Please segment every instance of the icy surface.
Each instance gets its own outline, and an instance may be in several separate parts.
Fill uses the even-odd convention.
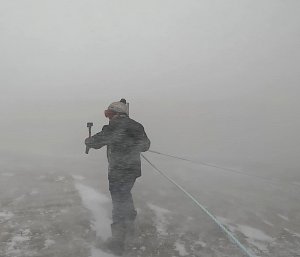
[[[103,205],[109,202],[109,200],[105,195],[101,194],[94,189],[92,188],[79,183],[75,183],[75,186],[78,191],[80,196],[82,200],[83,205],[91,212],[93,221],[93,227],[95,230],[98,237],[99,235],[102,239],[106,239],[111,235],[110,230],[110,226],[111,222],[107,209]]]
[[[186,250],[185,245],[177,241],[175,244],[175,249],[178,251],[180,256],[187,256],[188,254],[188,252]]]
[[[1,198],[0,225],[1,231],[0,256],[11,257],[60,257],[64,256],[85,257],[111,257],[112,255],[105,252],[98,243],[111,235],[110,227],[111,221],[111,203],[105,173],[101,174],[96,170],[80,173],[79,168],[75,174],[60,172],[43,173],[35,171],[25,173],[14,171],[15,176],[4,176],[0,182]],[[138,212],[136,223],[136,235],[126,243],[126,252],[124,256],[137,256],[144,257],[155,256],[160,257],[187,256],[236,257],[241,256],[241,252],[220,230],[213,222],[176,189],[164,180],[157,180],[156,174],[146,167],[143,178],[138,180],[133,190],[135,202]],[[235,216],[225,215],[216,216],[255,256],[262,257],[293,257],[299,255],[300,235],[297,225],[289,226],[298,216],[289,215],[289,220],[277,215],[283,212],[270,212],[267,216],[248,211]],[[153,179],[160,190],[154,190],[149,182]],[[22,184],[16,187],[17,180],[22,180]],[[242,218],[246,215],[249,221]],[[220,214],[225,209],[223,205]],[[237,216],[241,220],[234,220]]]
[[[4,212],[0,212],[0,223],[2,223],[9,220],[10,219],[15,215],[11,212],[5,211]]]
[[[90,257],[116,257],[115,255],[108,253],[104,252],[98,248],[92,247],[91,252],[91,253]]]
[[[182,186],[222,222],[255,257],[300,257],[300,161],[300,136],[299,78],[300,56],[299,37],[300,25],[300,0],[226,0],[207,1],[159,0],[144,1],[138,0],[93,0],[89,1],[75,0],[1,0],[0,17],[1,36],[0,43],[0,114],[1,119],[0,152],[0,257],[106,257],[99,242],[110,236],[111,205],[107,181],[107,160],[104,148],[85,154],[84,140],[88,135],[86,121],[94,121],[92,133],[96,133],[108,122],[102,113],[110,103],[124,96],[131,103],[131,118],[142,123],[152,143],[150,149],[200,162],[210,163],[240,171],[236,173],[149,153],[144,153],[154,164]],[[142,177],[138,179],[133,189],[133,196],[138,212],[135,235],[126,241],[126,257],[178,257],[183,254],[189,257],[241,257],[242,253],[202,211],[142,160]]]
[[[153,211],[154,211],[155,217],[155,221],[157,230],[160,234],[165,236],[168,234],[167,231],[166,224],[167,226],[167,216],[170,215],[170,211],[166,209],[160,207],[152,204],[148,204],[149,208]]]
[[[268,253],[269,252],[267,247],[274,239],[271,237],[267,235],[262,231],[258,229],[250,227],[246,225],[238,225],[238,230],[244,234],[247,238],[247,241],[251,244],[255,246],[260,250]]]
[[[279,217],[286,221],[289,221],[289,218],[287,216],[279,214],[277,214]]]

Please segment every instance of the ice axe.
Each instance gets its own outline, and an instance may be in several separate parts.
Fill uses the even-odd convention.
[[[93,123],[92,122],[88,122],[87,125],[89,132],[89,138],[91,138],[91,129],[93,125]],[[88,154],[90,148],[87,146],[86,145],[86,149],[85,153]]]

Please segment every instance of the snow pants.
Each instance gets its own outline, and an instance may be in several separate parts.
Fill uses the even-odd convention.
[[[112,202],[112,216],[113,224],[121,224],[125,225],[128,222],[132,222],[135,220],[137,213],[135,209],[131,191],[136,179],[132,178],[133,179],[127,179],[124,181],[109,181],[109,189],[111,194]]]

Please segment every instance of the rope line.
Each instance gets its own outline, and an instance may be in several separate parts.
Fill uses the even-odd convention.
[[[193,196],[171,178],[167,176],[164,172],[159,169],[142,154],[141,155],[145,160],[145,161],[149,163],[152,168],[174,185],[181,191],[191,200],[216,223],[223,232],[228,236],[230,240],[236,244],[248,257],[254,257],[246,248],[230,231],[211,213],[200,203],[196,200],[194,196]]]
[[[205,166],[216,168],[222,170],[233,173],[246,176],[251,177],[257,178],[263,180],[268,183],[274,186],[276,186],[280,185],[280,184],[270,180],[271,179],[262,176],[256,175],[251,174],[239,171],[234,169],[222,167],[217,165],[204,162],[200,161],[195,161],[188,159],[172,155],[167,154],[152,150],[148,150],[148,152],[152,153],[169,157],[176,159],[181,160],[192,163]],[[296,184],[290,183],[285,183],[293,186],[297,186]]]

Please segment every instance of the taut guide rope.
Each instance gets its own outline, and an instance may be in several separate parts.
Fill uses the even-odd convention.
[[[256,257],[250,253],[246,248],[230,231],[210,212],[200,203],[196,200],[194,196],[193,196],[188,192],[181,186],[171,178],[167,176],[164,172],[159,169],[142,154],[141,155],[145,160],[147,162],[151,165],[152,168],[174,185],[181,191],[191,200],[204,212],[212,219],[227,236],[241,249],[246,256],[251,257]]]

